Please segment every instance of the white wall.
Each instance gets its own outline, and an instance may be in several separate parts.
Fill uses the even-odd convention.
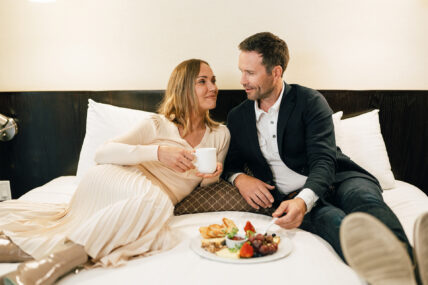
[[[291,54],[291,60],[285,78],[288,82],[298,83],[319,89],[428,89],[428,0],[360,0],[356,1],[336,0],[219,0],[210,1],[196,0],[140,0],[59,0],[55,2],[42,4],[21,0],[0,0],[0,91],[51,90],[103,90],[164,89],[171,70],[182,60],[194,57],[208,60],[218,78],[218,86],[223,89],[239,89],[239,72],[237,68],[238,43],[246,37],[259,31],[272,31],[287,41]]]

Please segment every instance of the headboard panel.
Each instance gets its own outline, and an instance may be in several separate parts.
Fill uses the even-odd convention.
[[[155,112],[163,94],[163,90],[146,90],[142,91],[81,91],[29,92],[0,92],[0,113],[15,118],[18,123],[20,133],[10,142],[0,142],[0,180],[11,180],[12,196],[17,198],[32,188],[39,186],[58,176],[75,175],[80,151],[85,133],[87,102],[88,98],[104,103]],[[321,90],[334,111],[343,110],[346,117],[376,108],[380,109],[380,123],[395,177],[415,185],[428,193],[428,180],[425,176],[428,172],[428,91],[396,91],[392,90],[362,91],[336,90]],[[217,108],[211,112],[214,119],[225,122],[228,111],[246,98],[245,92],[241,90],[221,90],[218,99]]]
[[[361,113],[368,110],[379,109],[379,116],[381,127],[381,131],[385,142],[391,165],[395,178],[401,180],[411,183],[419,187],[426,193],[428,193],[428,113],[428,91],[354,91],[332,90],[321,91],[334,111],[344,110],[344,118]]]

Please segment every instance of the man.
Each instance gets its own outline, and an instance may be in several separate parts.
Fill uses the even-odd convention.
[[[228,115],[227,124],[231,134],[231,141],[229,151],[225,161],[224,177],[237,187],[244,199],[254,208],[275,206],[274,217],[278,217],[276,224],[287,229],[299,227],[318,235],[330,243],[337,253],[372,284],[383,284],[391,280],[405,284],[414,284],[415,278],[412,260],[412,249],[400,223],[392,211],[383,201],[380,186],[376,178],[353,162],[336,147],[332,117],[332,111],[325,99],[319,92],[296,84],[286,84],[282,78],[289,59],[288,47],[284,41],[270,33],[259,33],[245,39],[240,45],[239,68],[242,74],[241,83],[245,89],[248,99],[232,110]],[[253,177],[244,173],[245,165],[252,171]],[[381,268],[367,262],[375,260],[382,264]],[[383,274],[391,270],[396,274]]]

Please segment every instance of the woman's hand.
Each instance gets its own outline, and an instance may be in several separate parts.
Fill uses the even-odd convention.
[[[192,162],[194,160],[194,156],[192,152],[187,150],[183,148],[166,146],[159,146],[158,151],[158,160],[165,165],[170,168],[174,170],[182,173],[194,168],[195,168]]]
[[[221,162],[217,162],[217,167],[215,172],[213,173],[204,173],[196,172],[196,176],[204,178],[209,178],[218,176],[222,173],[223,169],[223,164]]]

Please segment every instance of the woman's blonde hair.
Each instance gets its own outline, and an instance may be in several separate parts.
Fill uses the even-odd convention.
[[[174,123],[183,127],[183,131],[184,135],[190,131],[192,123],[191,123],[190,118],[191,114],[197,110],[198,106],[198,100],[195,91],[195,83],[200,71],[200,67],[202,63],[209,65],[207,62],[199,59],[190,59],[179,64],[173,71],[170,77],[164,97],[158,110],[158,113],[163,114],[168,119]],[[210,130],[219,126],[219,123],[211,119],[207,109],[204,119],[205,124],[210,128]]]

